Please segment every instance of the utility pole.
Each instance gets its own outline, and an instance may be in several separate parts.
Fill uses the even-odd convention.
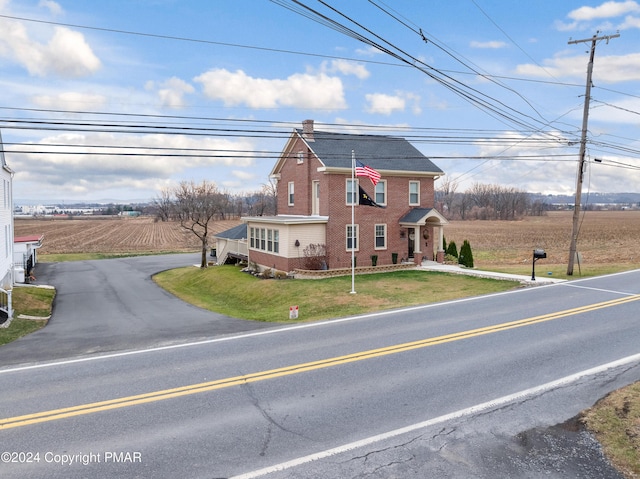
[[[584,171],[585,156],[588,124],[588,118],[593,67],[596,45],[599,40],[604,40],[608,43],[610,39],[619,37],[619,34],[612,35],[600,36],[596,33],[592,38],[588,39],[568,41],[568,44],[574,44],[591,42],[590,57],[587,70],[586,90],[583,114],[582,131],[581,137],[577,175],[575,199],[575,205],[573,215],[573,223],[567,272],[568,277],[573,275],[574,263],[577,250],[577,239],[579,228],[579,219],[581,204],[581,196]]]

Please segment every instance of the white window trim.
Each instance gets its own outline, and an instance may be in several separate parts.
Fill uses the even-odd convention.
[[[374,227],[374,249],[377,250],[386,250],[388,247],[387,237],[388,231],[387,224],[375,224]],[[380,226],[384,227],[384,246],[377,246],[377,237],[378,239],[377,231],[377,227],[378,227]]]
[[[297,152],[297,164],[303,164],[304,162],[304,152],[305,151],[301,150]]]
[[[288,202],[288,206],[294,206],[295,197],[295,193],[294,182],[292,181],[288,183],[288,197],[287,195]]]
[[[420,204],[420,181],[415,181],[411,180],[413,181],[409,181],[409,205],[412,206],[419,206]],[[411,185],[413,184],[417,184],[417,202],[412,202],[411,199],[412,194],[411,191]]]
[[[346,206],[357,205],[359,203],[358,199],[359,190],[358,185],[359,187],[359,182],[357,178],[352,180],[351,178],[345,178],[345,202]],[[353,204],[348,201],[349,190],[348,187],[351,181],[354,185],[353,196]]]
[[[349,234],[349,229],[352,225],[351,224],[347,224],[346,226],[345,224],[345,247],[346,251],[351,252],[352,250],[356,252],[359,251],[359,224],[355,224],[353,225],[354,229],[354,236],[356,248],[349,248],[348,246]],[[352,243],[353,245],[353,241],[352,239]]]
[[[381,202],[377,200],[376,187],[374,187],[374,200],[377,204],[382,205],[387,205],[387,184],[386,180],[379,180],[378,185],[382,184],[383,185],[383,189],[384,201]]]

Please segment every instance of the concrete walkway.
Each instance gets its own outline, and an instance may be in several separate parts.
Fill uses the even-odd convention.
[[[446,264],[442,264],[431,261],[425,261],[417,268],[425,270],[467,275],[493,279],[516,281],[528,285],[542,285],[563,282],[567,280],[553,278],[547,275],[536,275],[536,279],[533,281],[530,275],[520,275],[505,273],[478,270],[463,267],[458,265]]]

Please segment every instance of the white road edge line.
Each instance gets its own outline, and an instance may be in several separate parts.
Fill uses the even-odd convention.
[[[577,284],[561,283],[565,286],[566,286],[579,289],[585,289],[595,291],[603,292],[607,293],[616,294],[623,296],[632,296],[638,293],[633,293],[613,290],[600,288],[595,288],[586,286],[576,285]]]
[[[429,427],[448,421],[454,420],[480,412],[501,407],[507,404],[549,391],[569,384],[585,377],[595,375],[614,368],[640,361],[640,354],[636,354],[564,377],[557,380],[492,400],[418,423],[376,435],[330,449],[298,458],[268,467],[234,476],[229,479],[255,479],[276,472],[282,471],[325,458],[330,457],[352,450],[418,430]]]
[[[283,327],[276,327],[265,330],[216,338],[194,342],[185,343],[102,355],[92,356],[82,358],[36,364],[4,369],[0,368],[0,374],[52,367],[69,365],[79,363],[109,359],[191,347],[273,334],[277,334],[294,330],[326,326],[357,320],[425,309],[440,307],[447,304],[453,304],[485,299],[498,296],[530,292],[532,289],[517,289],[514,290],[442,302],[433,303],[360,315]],[[588,281],[604,277],[622,275],[635,272],[632,270],[603,276],[583,278],[569,282],[555,283],[538,286],[537,288],[547,288],[567,286],[574,283]]]

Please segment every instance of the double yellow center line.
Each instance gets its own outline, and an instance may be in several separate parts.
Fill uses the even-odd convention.
[[[126,407],[159,401],[221,389],[253,382],[261,381],[344,364],[413,350],[459,340],[498,332],[553,320],[640,300],[640,294],[626,297],[510,322],[395,345],[309,362],[254,373],[153,392],[36,413],[8,418],[0,420],[0,430],[13,428]]]

